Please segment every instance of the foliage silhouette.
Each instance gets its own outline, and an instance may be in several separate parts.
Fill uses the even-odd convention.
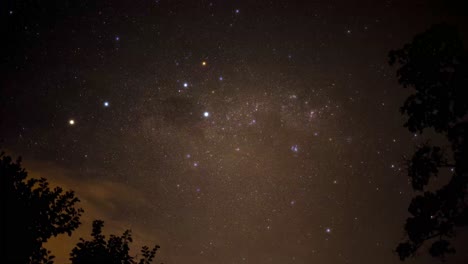
[[[93,240],[87,241],[80,237],[80,241],[72,251],[70,255],[70,259],[73,264],[103,263],[110,264],[150,264],[153,260],[157,250],[159,249],[159,246],[155,246],[150,250],[147,246],[143,246],[141,250],[142,259],[136,260],[136,258],[129,255],[130,248],[129,245],[132,241],[131,231],[127,230],[120,236],[110,235],[109,239],[106,241],[105,237],[102,233],[104,222],[100,220],[95,220],[93,223],[92,234]]]
[[[51,189],[47,180],[43,178],[39,179],[29,178],[26,171],[21,166],[21,158],[14,162],[11,157],[7,156],[0,152],[1,214],[0,222],[2,242],[1,251],[1,258],[3,263],[53,263],[53,256],[43,247],[43,243],[53,236],[65,233],[69,235],[80,225],[79,219],[83,210],[75,206],[79,201],[71,190],[64,192],[62,188],[58,187]]]
[[[389,53],[390,65],[399,64],[397,74],[399,83],[404,87],[413,88],[416,92],[408,97],[399,111],[409,117],[404,125],[409,131],[423,133],[424,128],[432,128],[447,139],[451,147],[444,150],[438,146],[432,146],[430,141],[419,146],[411,159],[407,160],[408,173],[414,190],[422,193],[413,198],[408,210],[411,215],[406,222],[405,228],[407,240],[399,244],[396,249],[400,259],[404,260],[415,254],[424,242],[430,242],[429,254],[443,260],[446,254],[456,252],[449,240],[455,236],[457,228],[468,225],[468,198],[466,194],[468,178],[468,101],[466,96],[468,92],[468,56],[457,30],[449,25],[435,25],[427,31],[414,37],[413,41],[398,50],[394,50]],[[450,179],[447,184],[435,191],[424,191],[430,179],[438,176],[439,172],[443,169],[449,173]],[[450,152],[448,156],[445,152]]]

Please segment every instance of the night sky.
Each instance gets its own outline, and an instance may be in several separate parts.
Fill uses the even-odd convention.
[[[134,230],[134,246],[160,244],[156,263],[274,263],[401,263],[393,250],[404,237],[403,226],[407,215],[406,210],[413,193],[404,169],[403,155],[411,154],[414,145],[425,140],[424,135],[413,135],[402,126],[405,119],[398,110],[409,92],[398,85],[394,68],[388,66],[387,52],[401,47],[415,35],[442,21],[456,23],[463,19],[453,14],[454,9],[436,1],[266,1],[210,0],[197,1],[135,0],[131,1],[2,1],[0,12],[2,28],[0,88],[0,147],[10,155],[23,157],[23,164],[33,177],[46,177],[53,183],[75,191],[85,211],[81,226],[72,237],[60,236],[47,245],[60,263],[68,261],[68,254],[80,236],[89,237],[92,219],[104,219],[106,233],[120,234],[127,228]],[[460,250],[448,264],[468,257],[468,251]],[[408,263],[433,263],[424,251],[421,257]]]

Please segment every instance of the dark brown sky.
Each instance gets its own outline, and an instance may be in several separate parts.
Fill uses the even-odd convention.
[[[158,262],[207,264],[224,263],[400,263],[392,251],[402,238],[407,205],[413,195],[405,177],[402,156],[411,152],[412,146],[425,139],[423,134],[416,137],[401,127],[404,121],[397,110],[409,93],[397,85],[394,69],[387,66],[387,51],[398,48],[434,23],[460,21],[452,13],[458,6],[446,6],[437,1],[196,1],[140,0],[136,1],[63,1],[45,4],[40,1],[6,1],[0,10],[3,36],[0,110],[1,146],[13,155],[21,155],[32,176],[43,176],[62,186],[75,190],[85,210],[83,224],[73,237],[51,241],[50,247],[61,262],[66,262],[68,253],[79,236],[90,234],[92,219],[104,219],[106,232],[118,233],[132,227],[137,245],[159,243]],[[456,263],[467,257],[467,252],[461,251],[447,263]],[[424,256],[411,263],[431,263]]]

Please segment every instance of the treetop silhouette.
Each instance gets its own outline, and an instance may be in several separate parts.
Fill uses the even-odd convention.
[[[404,125],[412,132],[422,133],[427,128],[433,128],[437,133],[446,136],[451,148],[445,149],[439,146],[432,146],[431,140],[418,146],[412,158],[407,161],[408,173],[414,190],[421,192],[411,202],[408,210],[411,215],[407,220],[405,226],[407,240],[399,244],[396,251],[402,261],[414,255],[425,242],[431,242],[429,253],[434,257],[444,259],[446,254],[455,252],[455,248],[451,245],[450,240],[455,236],[457,228],[468,225],[468,198],[466,194],[468,181],[468,101],[466,96],[468,92],[468,56],[457,30],[449,25],[442,24],[434,26],[427,31],[416,36],[411,43],[405,45],[402,49],[391,51],[389,55],[391,65],[398,64],[397,74],[399,83],[404,87],[413,88],[416,92],[407,98],[400,110],[404,114],[408,116],[408,120]],[[432,178],[437,177],[444,167],[451,175],[449,182],[436,191],[430,191],[424,190]]]
[[[133,242],[130,230],[126,230],[121,236],[111,235],[107,241],[105,237],[102,233],[104,222],[100,220],[94,220],[91,235],[93,239],[91,241],[87,241],[80,237],[80,241],[72,251],[70,255],[70,259],[73,264],[103,263],[110,264],[150,264],[154,258],[156,252],[160,247],[156,245],[150,250],[147,246],[143,246],[141,250],[141,257],[138,261],[136,258],[129,255],[130,249],[130,244]]]
[[[45,178],[37,179],[29,178],[26,170],[21,167],[21,157],[14,163],[11,158],[0,151],[1,215],[0,219],[1,243],[0,247],[2,263],[17,264],[38,264],[42,263],[53,264],[54,256],[42,246],[50,237],[65,233],[69,235],[80,225],[80,219],[83,209],[76,207],[79,200],[72,191],[63,191],[61,187],[50,188],[49,183]],[[129,255],[132,238],[130,230],[125,231],[122,236],[111,235],[107,241],[102,233],[103,221],[96,219],[93,223],[92,236],[94,240],[88,241],[81,238],[70,254],[70,259],[73,264],[105,263],[110,264],[151,264],[159,247],[155,246],[151,249],[146,246],[142,246],[140,259]]]
[[[1,207],[2,216],[0,222],[2,237],[1,256],[8,263],[52,263],[54,257],[43,247],[43,243],[47,242],[50,237],[65,233],[69,235],[81,224],[79,220],[83,210],[77,206],[79,200],[72,191],[64,191],[61,187],[49,188],[49,182],[44,178],[37,179],[28,178],[28,174],[21,166],[21,158],[14,162],[11,157],[5,155],[1,152],[0,157]]]

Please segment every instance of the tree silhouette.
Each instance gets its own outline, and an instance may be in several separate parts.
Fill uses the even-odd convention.
[[[79,201],[72,191],[63,191],[61,187],[50,188],[47,180],[43,178],[39,179],[29,178],[26,171],[21,166],[21,158],[14,162],[1,151],[0,155],[1,211],[0,225],[1,231],[1,263],[52,263],[54,257],[42,246],[50,237],[65,233],[69,235],[80,225],[79,219],[83,210],[75,206]]]
[[[154,248],[150,250],[147,246],[143,246],[141,250],[142,259],[136,260],[136,258],[129,255],[130,248],[129,245],[132,241],[132,238],[130,230],[126,230],[121,236],[110,235],[109,239],[106,241],[105,237],[102,233],[104,222],[100,220],[95,220],[93,223],[92,234],[93,240],[87,241],[80,237],[80,241],[72,251],[70,255],[70,259],[73,264],[103,263],[110,264],[150,264],[154,258],[154,257],[159,246],[154,246]]]
[[[468,92],[468,56],[456,28],[443,24],[434,26],[427,31],[414,37],[413,41],[402,48],[389,53],[390,65],[399,64],[397,74],[399,83],[404,87],[413,88],[416,92],[407,98],[400,110],[402,114],[406,114],[409,118],[404,125],[409,131],[423,133],[424,129],[431,128],[448,140],[450,147],[444,149],[438,146],[432,146],[430,141],[418,146],[412,158],[407,160],[408,172],[413,189],[419,193],[411,202],[408,210],[411,215],[406,221],[405,228],[407,239],[396,247],[396,251],[402,261],[414,255],[424,242],[431,243],[429,250],[430,255],[443,259],[447,253],[455,253],[454,249],[449,241],[455,236],[457,228],[468,225],[468,198],[466,194],[468,178],[468,101],[466,96]],[[438,190],[432,191],[425,190],[431,178],[437,177],[440,173],[448,173],[451,179]]]

